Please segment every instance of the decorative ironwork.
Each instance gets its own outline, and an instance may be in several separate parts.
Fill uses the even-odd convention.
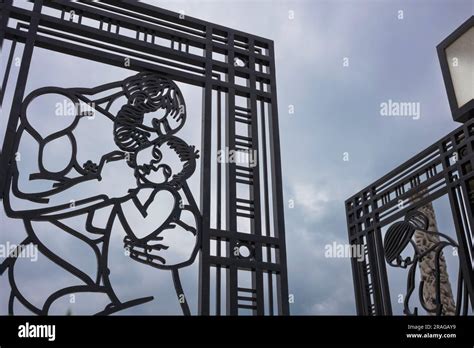
[[[466,123],[346,201],[346,210],[350,244],[364,250],[364,260],[352,259],[357,310],[360,315],[392,315],[391,297],[385,261],[392,267],[408,268],[407,293],[404,304],[405,314],[418,314],[417,310],[411,310],[409,304],[412,292],[414,291],[416,266],[429,256],[439,259],[443,249],[448,246],[457,248],[460,268],[459,272],[456,314],[467,314],[469,307],[474,310],[474,265],[472,260],[474,232],[474,203],[472,196],[474,185],[473,173],[474,163],[474,120],[468,120]],[[442,196],[448,196],[454,223],[457,241],[444,234],[427,230],[427,217],[418,210]],[[431,235],[438,235],[441,239],[431,249],[419,251],[413,241],[414,232],[419,230]],[[440,314],[443,310],[439,300],[441,294],[437,293],[434,307],[423,302],[423,284],[419,286],[421,306],[430,314]],[[410,244],[415,248],[413,256],[404,259],[400,254],[407,250]],[[384,237],[382,231],[384,226],[389,226]],[[434,270],[439,277],[439,268]],[[397,222],[401,217],[405,220]]]
[[[458,249],[458,245],[453,239],[446,235],[437,231],[428,231],[429,219],[424,213],[417,211],[407,214],[404,221],[397,222],[391,225],[387,231],[384,240],[384,246],[385,258],[388,264],[393,267],[408,268],[407,283],[407,292],[404,298],[404,313],[407,315],[418,315],[418,308],[410,309],[410,299],[416,287],[416,271],[419,264],[426,258],[433,258],[435,266],[433,270],[436,280],[435,286],[436,292],[433,306],[428,305],[425,300],[424,291],[424,279],[419,282],[419,300],[424,310],[428,313],[432,313],[440,316],[443,312],[443,305],[441,299],[441,263],[443,259],[443,250],[449,246]],[[420,250],[413,239],[416,230],[424,233],[440,237],[446,240],[441,240],[425,250]],[[463,301],[463,293],[462,291],[464,287],[461,268],[459,269],[458,278],[458,288],[461,289],[457,294],[456,307],[456,315],[461,314],[461,309]],[[403,257],[402,254],[407,248],[410,243],[414,251],[413,256]],[[463,314],[466,315],[468,307],[464,306]],[[463,303],[467,304],[467,300]]]
[[[11,256],[0,265],[0,274],[9,274],[12,290],[9,312],[13,313],[13,301],[19,301],[35,314],[47,314],[52,303],[61,296],[74,292],[102,292],[110,298],[110,305],[97,314],[109,314],[149,301],[152,297],[120,302],[109,279],[107,259],[108,244],[115,220],[119,221],[127,234],[123,241],[130,258],[153,268],[171,271],[176,293],[184,296],[178,271],[199,258],[198,313],[203,315],[216,314],[289,314],[289,309],[276,88],[274,49],[270,40],[133,1],[33,1],[20,4],[5,0],[0,5],[0,43],[11,42],[0,98],[0,105],[11,88],[13,96],[1,157],[0,189],[6,213],[10,218],[23,219],[27,236],[22,245],[33,243],[48,258],[80,279],[85,285],[63,289],[51,295],[42,308],[37,308],[21,294],[15,284],[14,270],[15,258]],[[25,96],[25,88],[34,51],[36,47],[130,70],[129,78],[92,88],[43,87]],[[95,252],[99,265],[96,280],[51,252],[35,234],[34,223],[44,220],[88,244]],[[71,123],[59,130],[41,134],[29,118],[28,107],[34,100],[51,94],[59,95],[75,106]],[[76,127],[96,112],[110,121],[110,133],[96,136],[112,138],[115,148],[96,158],[77,159],[76,154],[79,142],[75,133]],[[72,206],[67,198],[58,203],[55,198],[81,186],[106,180],[104,171],[117,163],[130,171],[136,185],[122,195],[100,194],[75,200]],[[15,153],[25,133],[39,143],[38,169],[27,178],[32,182],[49,181],[53,185],[48,189],[33,193],[22,190],[18,178],[23,174],[15,162]],[[201,143],[198,150],[178,136],[189,115],[178,82],[202,88]],[[130,202],[143,218],[153,213],[152,204],[164,195],[171,201],[168,216],[150,233],[142,237],[131,224],[124,206]],[[195,246],[184,261],[171,264],[160,255],[168,247],[161,234],[169,229],[182,230],[194,236]],[[69,158],[60,170],[46,165],[49,143],[66,140],[72,149]],[[253,151],[259,160],[252,165],[219,160],[216,152],[225,151]],[[87,215],[85,229],[98,238],[88,239],[61,221],[80,214]],[[200,163],[200,202],[196,203],[187,182]],[[24,47],[16,81],[10,81],[11,69],[17,44]],[[112,207],[106,227],[94,226],[95,213],[103,207]],[[35,205],[34,210],[12,207],[12,196]],[[193,313],[187,301],[180,302],[184,315]],[[183,221],[182,215],[192,216],[192,223]],[[170,154],[173,158],[172,166],[165,157]],[[121,103],[117,111],[112,111],[117,103]],[[250,275],[250,283],[243,282]]]
[[[11,164],[11,176],[7,178],[7,186],[16,197],[46,206],[55,195],[86,181],[102,181],[102,168],[112,161],[125,161],[133,170],[137,187],[130,188],[125,196],[112,198],[103,193],[74,202],[73,206],[66,204],[17,211],[11,204],[9,195],[5,195],[5,206],[8,216],[23,218],[28,236],[21,245],[32,243],[46,256],[63,268],[85,282],[85,286],[60,289],[49,297],[42,308],[37,308],[25,298],[16,286],[14,269],[16,257],[12,257],[2,264],[2,273],[8,268],[10,283],[12,287],[9,310],[9,314],[13,314],[13,303],[15,299],[37,314],[48,314],[49,307],[54,300],[65,294],[76,292],[104,292],[112,301],[101,314],[109,314],[153,299],[145,298],[123,303],[116,296],[108,278],[109,273],[107,251],[114,220],[119,219],[125,231],[124,246],[132,259],[156,268],[172,271],[177,297],[184,294],[180,282],[178,269],[192,264],[200,247],[200,237],[201,215],[185,182],[195,171],[198,151],[174,135],[181,129],[186,119],[185,104],[180,91],[176,84],[153,73],[143,72],[122,81],[91,89],[68,89],[49,87],[36,90],[26,97],[21,109],[20,120],[15,139],[15,154],[24,135],[30,135],[38,144],[38,171],[29,175],[30,180],[49,180],[53,188],[42,192],[24,193],[19,186],[20,171],[15,160]],[[61,228],[86,243],[95,251],[98,267],[98,274],[95,281],[46,248],[36,234],[31,221],[46,221]],[[75,130],[79,123],[90,116],[92,106],[113,122],[113,135],[117,150],[103,155],[98,163],[89,160],[81,166],[77,159],[77,142]],[[57,132],[42,136],[30,122],[36,115],[28,116],[28,107],[38,97],[58,93],[68,98],[76,107],[76,112],[69,126]],[[167,219],[151,233],[141,238],[137,237],[122,208],[122,203],[131,200],[144,218],[151,212],[149,208],[158,192],[167,192],[172,196],[173,206]],[[196,236],[195,246],[188,259],[178,264],[167,264],[167,260],[160,255],[160,251],[169,247],[160,235],[163,231],[180,227]],[[63,136],[71,142],[70,159],[62,170],[53,172],[45,168],[45,146]],[[62,223],[60,219],[87,214],[86,231],[98,235],[95,240],[86,237]],[[92,225],[94,214],[99,208],[113,206],[108,225],[101,230]],[[164,146],[170,148],[182,164],[180,172],[173,172],[170,165],[164,162],[161,150]],[[115,116],[109,112],[111,104],[121,96],[125,96],[127,100]],[[87,97],[119,86],[121,91],[97,100]],[[182,211],[189,211],[194,217],[196,223],[192,227],[181,220]],[[152,117],[151,127],[144,125],[144,118],[158,111],[162,111],[163,115],[160,119]],[[138,196],[141,190],[150,190],[149,196],[143,205]],[[182,306],[184,314],[191,314],[188,305],[184,300]],[[82,111],[79,101],[85,102],[89,107],[86,112]],[[140,161],[143,152],[149,152],[148,160]],[[169,119],[173,119],[177,126],[171,127]],[[184,206],[182,196],[190,203]],[[161,171],[160,178],[155,174]]]

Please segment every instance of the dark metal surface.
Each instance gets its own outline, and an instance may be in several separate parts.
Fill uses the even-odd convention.
[[[427,305],[424,298],[424,289],[425,285],[422,279],[419,284],[419,294],[418,298],[422,307],[427,313],[431,313],[440,316],[443,312],[443,306],[441,298],[441,260],[443,257],[443,251],[447,246],[458,249],[459,245],[450,237],[440,232],[428,230],[429,224],[429,220],[427,216],[421,212],[417,211],[408,214],[403,221],[396,222],[390,226],[386,233],[384,240],[384,245],[385,259],[390,266],[397,268],[408,268],[407,281],[407,292],[404,297],[404,314],[409,315],[418,315],[418,308],[416,307],[412,310],[410,307],[410,301],[416,286],[416,273],[418,265],[426,258],[433,258],[435,265],[433,271],[436,276],[435,283],[436,292],[434,300],[434,306]],[[457,280],[458,290],[456,301],[456,315],[467,315],[468,305],[468,299],[465,293],[465,286],[461,269],[459,269]],[[412,238],[417,230],[424,233],[438,236],[441,240],[425,250],[420,250],[416,243]],[[410,243],[413,248],[414,252],[412,256],[404,257],[402,255]]]
[[[120,221],[126,232],[124,245],[132,259],[155,268],[171,271],[177,295],[183,294],[178,269],[190,265],[199,254],[199,314],[234,315],[248,313],[256,315],[289,314],[284,220],[273,41],[133,1],[33,1],[30,8],[17,7],[7,0],[0,4],[0,40],[12,41],[11,50],[19,43],[24,46],[2,151],[1,195],[8,217],[23,220],[27,237],[22,244],[36,244],[42,254],[82,280],[85,286],[64,289],[51,295],[42,308],[37,308],[27,301],[15,285],[14,272],[15,259],[11,257],[1,264],[1,274],[8,274],[12,288],[9,311],[13,313],[13,300],[19,301],[35,314],[47,314],[52,301],[66,294],[76,292],[102,292],[110,298],[110,305],[98,314],[108,314],[149,301],[151,297],[122,302],[116,296],[108,278],[107,245],[115,218]],[[75,120],[69,127],[44,139],[29,122],[25,109],[35,98],[51,93],[60,94],[75,102],[91,104],[113,122],[113,136],[117,149],[102,156],[101,160],[79,163],[75,156],[75,127],[85,115],[78,109]],[[35,46],[131,70],[129,78],[93,88],[43,87],[24,97],[28,73]],[[78,232],[61,223],[60,219],[80,214],[88,214],[87,230],[98,235],[103,243],[100,248],[93,241],[84,241],[95,251],[99,266],[97,279],[92,279],[47,249],[36,235],[31,221],[47,221],[80,239]],[[14,157],[23,133],[31,135],[41,148],[56,137],[67,137],[74,150],[68,165],[59,172],[49,172],[38,157],[39,172],[30,176],[30,180],[46,179],[56,182],[52,190],[30,194],[18,189],[18,170]],[[133,170],[138,186],[154,192],[144,205],[137,197],[138,188],[119,198],[98,196],[76,201],[74,210],[68,212],[67,205],[47,206],[49,198],[83,182],[100,181],[102,168],[113,161],[124,161]],[[156,194],[163,190],[173,197],[174,205],[169,218],[152,233],[140,239],[128,222],[121,203],[131,201],[144,217]],[[188,116],[184,97],[176,82],[202,87],[202,131],[199,151],[178,136]],[[162,231],[178,226],[196,235],[196,245],[188,261],[168,267],[159,252],[167,245],[160,245]],[[217,161],[216,151],[223,151],[255,152],[257,160],[254,166],[228,161]],[[187,182],[197,167],[197,159],[201,168],[200,203],[198,208]],[[99,230],[91,224],[96,209],[107,206],[113,208],[107,227]],[[182,163],[182,170],[174,173],[162,159],[161,153],[164,147],[172,150]],[[40,209],[16,211],[10,205],[10,195],[45,206]],[[153,119],[151,126],[143,124],[144,115],[163,110],[165,117]],[[115,115],[109,111],[110,105],[121,96],[128,100]],[[1,94],[3,100],[12,62],[9,58]],[[194,216],[194,225],[186,224],[180,217],[185,210]],[[119,92],[97,99],[92,98],[93,94],[119,88]],[[137,162],[137,153],[150,152],[150,162]],[[160,170],[166,178],[161,182],[152,181],[149,176]],[[186,300],[181,306],[184,314],[192,313]],[[80,174],[73,178],[68,175],[72,170]]]
[[[419,216],[409,222],[394,222],[442,196],[448,196],[455,228],[457,240],[449,240],[448,245],[457,245],[458,249],[461,279],[465,286],[465,299],[472,310],[474,305],[474,232],[472,228],[474,224],[474,120],[470,119],[463,125],[369,186],[346,201],[347,224],[350,244],[363,248],[364,258],[361,262],[352,257],[352,264],[357,311],[361,315],[392,315],[391,297],[385,262],[401,266],[407,263],[400,259],[400,253],[410,243],[415,224],[423,224],[424,218]],[[386,226],[390,227],[383,242],[382,228]],[[413,313],[407,308],[408,313]]]
[[[48,180],[53,182],[53,189],[41,192],[23,193],[18,184],[20,172],[16,161],[11,162],[6,191],[21,199],[46,204],[46,208],[17,210],[12,207],[9,194],[4,196],[4,205],[7,215],[12,218],[20,218],[24,221],[28,237],[23,241],[22,246],[31,243],[39,247],[40,252],[87,284],[81,287],[65,288],[52,294],[41,308],[37,308],[24,297],[15,283],[15,257],[11,257],[1,264],[1,274],[8,269],[12,290],[10,300],[9,314],[13,315],[13,303],[15,299],[37,314],[46,315],[52,302],[65,294],[77,292],[100,292],[106,294],[112,303],[100,314],[108,314],[144,302],[145,298],[128,303],[120,302],[113,290],[109,280],[108,257],[107,253],[114,220],[119,219],[126,233],[123,246],[132,259],[156,268],[172,270],[177,297],[183,293],[179,278],[178,269],[192,264],[199,249],[201,216],[185,181],[193,174],[196,167],[197,151],[175,135],[184,124],[186,117],[184,102],[179,89],[173,82],[147,72],[137,74],[125,80],[90,89],[67,89],[55,87],[45,87],[34,91],[25,98],[21,106],[20,122],[15,137],[15,154],[22,137],[26,134],[34,138],[40,149],[38,160],[39,171],[30,175],[30,180]],[[113,135],[117,150],[103,155],[98,164],[90,160],[82,164],[77,162],[77,148],[75,130],[79,123],[89,116],[78,108],[73,122],[67,127],[44,138],[30,123],[27,114],[28,106],[37,98],[48,94],[60,94],[66,96],[78,106],[81,100],[99,110],[113,121]],[[102,194],[75,202],[75,209],[70,210],[70,204],[48,205],[50,198],[82,182],[102,180],[101,173],[105,164],[114,161],[125,161],[134,170],[137,186],[122,197],[112,198]],[[97,259],[98,277],[94,280],[45,247],[32,226],[31,221],[46,221],[79,238],[93,249]],[[169,192],[174,199],[173,208],[167,219],[150,234],[141,238],[137,237],[126,218],[121,203],[131,200],[144,218],[150,213],[149,207],[157,194],[163,191]],[[194,249],[189,259],[179,264],[167,265],[165,260],[158,252],[169,247],[160,243],[164,238],[159,235],[164,231],[178,226],[182,227],[197,237]],[[73,148],[68,166],[58,172],[51,172],[44,167],[43,149],[47,144],[61,137],[67,137]],[[90,239],[64,224],[61,219],[87,214],[86,231],[98,235],[97,239]],[[183,164],[180,172],[174,173],[162,159],[161,150],[169,146]],[[97,210],[106,206],[113,206],[106,229],[99,229],[93,226],[92,221]],[[87,96],[120,86],[121,91],[99,100],[91,100]],[[115,117],[108,111],[111,104],[122,95],[128,98]],[[151,127],[143,125],[144,115],[161,109],[165,113],[161,119],[153,118]],[[195,219],[194,226],[186,224],[181,218],[182,211],[190,211]],[[144,205],[136,196],[142,189],[151,189],[152,193]],[[150,151],[152,159],[148,162],[137,163],[137,158],[142,151]],[[163,170],[163,181],[151,180],[150,174]],[[170,126],[170,118],[178,122],[174,129]],[[183,312],[189,315],[189,309],[185,301]],[[190,204],[181,204],[183,194]],[[77,172],[79,176],[70,176]]]

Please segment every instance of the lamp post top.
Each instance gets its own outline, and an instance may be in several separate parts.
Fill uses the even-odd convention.
[[[437,50],[445,85],[452,114],[454,121],[464,123],[468,120],[474,117],[474,16],[471,16],[460,26],[447,37],[437,46]]]

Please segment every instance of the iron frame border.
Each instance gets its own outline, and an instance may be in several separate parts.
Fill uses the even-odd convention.
[[[24,47],[11,110],[2,150],[1,187],[3,198],[6,179],[8,177],[13,145],[12,130],[16,129],[18,110],[24,97],[25,88],[34,48],[39,47],[107,64],[123,67],[123,55],[111,53],[79,44],[81,40],[93,42],[99,41],[111,47],[118,46],[163,58],[187,65],[192,73],[151,63],[142,59],[131,58],[128,68],[135,71],[149,70],[157,72],[170,79],[202,87],[203,93],[201,184],[202,243],[199,261],[199,314],[210,315],[210,269],[215,265],[229,270],[227,289],[227,314],[237,315],[239,307],[238,299],[237,268],[241,267],[251,270],[255,281],[256,304],[251,306],[254,315],[264,315],[264,301],[261,276],[264,271],[277,274],[278,314],[289,315],[284,215],[277,101],[274,44],[271,40],[187,16],[182,19],[180,14],[130,0],[115,1],[105,0],[97,3],[103,8],[90,9],[91,4],[82,1],[74,2],[59,0],[44,2],[40,0],[30,1],[34,4],[32,10],[14,7],[11,0],[4,0],[0,5],[0,46],[6,40],[23,43]],[[271,117],[268,117],[271,167],[274,237],[264,236],[257,229],[248,234],[237,232],[237,227],[223,231],[212,229],[210,225],[210,185],[212,109],[212,90],[227,93],[228,117],[235,117],[235,96],[242,96],[250,101],[250,109],[256,112],[256,101],[266,102],[271,108]],[[275,263],[263,262],[260,255],[257,259],[249,260],[232,257],[217,257],[211,255],[210,242],[212,238],[220,238],[230,241],[230,247],[240,241],[274,246],[278,252]],[[119,38],[111,32],[113,23],[136,29],[137,35],[136,40],[124,37]],[[163,38],[171,39],[172,47],[161,47],[147,41],[147,36],[150,32]],[[228,218],[234,222],[236,218],[236,196],[231,194],[231,198],[227,203]],[[80,24],[83,17],[100,19],[100,29],[93,28]],[[248,58],[248,67],[240,67],[232,65],[234,56]],[[61,40],[59,31],[75,34],[77,42],[72,43]],[[46,7],[62,11],[61,18],[45,15],[41,10]],[[127,16],[122,13],[105,13],[104,7],[118,5],[121,10],[128,12]],[[253,176],[254,182],[252,194],[259,198],[258,170]],[[77,11],[79,22],[65,20],[65,12]],[[190,46],[203,49],[204,55],[200,57],[187,52]],[[7,22],[10,18],[27,24],[16,28],[9,27]],[[247,78],[249,82],[246,87],[235,83],[235,76]],[[213,52],[227,55],[227,61],[223,62],[213,59]],[[132,16],[147,18],[156,22],[156,26],[141,22]],[[256,71],[256,63],[267,67],[270,72]],[[255,114],[250,127],[253,134],[257,134]],[[231,190],[236,184],[234,176],[226,184]],[[226,164],[230,172],[235,171],[235,164]],[[107,31],[102,27],[105,20],[109,21]],[[219,73],[227,74],[227,78],[219,79]],[[254,142],[252,149],[258,150],[258,142]],[[58,36],[44,34],[45,29]],[[230,127],[230,137],[236,132]],[[256,214],[254,219],[258,221],[262,218]],[[268,84],[268,89],[264,91],[263,84]],[[143,33],[146,41],[139,39]],[[163,23],[177,30],[167,28]],[[174,48],[177,41],[179,50]],[[189,34],[196,31],[199,35]]]
[[[345,201],[346,214],[349,243],[353,245],[362,246],[366,255],[362,263],[352,257],[351,262],[357,313],[361,315],[393,315],[381,233],[381,228],[404,216],[409,212],[445,195],[449,198],[459,246],[459,258],[472,309],[474,309],[474,248],[471,243],[474,238],[474,187],[472,183],[474,179],[474,119],[471,119],[441,139]],[[424,197],[415,203],[407,201],[410,197],[418,196],[423,190],[428,190]],[[452,158],[459,155],[459,160],[453,162]],[[464,211],[460,198],[464,201]]]

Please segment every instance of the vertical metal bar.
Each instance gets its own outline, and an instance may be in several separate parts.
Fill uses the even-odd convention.
[[[136,40],[140,40],[141,27],[136,27]]]
[[[258,119],[256,93],[255,58],[254,39],[249,39],[249,59],[248,66],[250,73],[249,79],[250,99],[247,106],[250,110],[251,120],[251,132],[252,150],[257,156],[255,159],[255,166],[253,169],[253,185],[251,186],[250,199],[253,203],[254,210],[253,215],[252,234],[262,236],[261,215],[260,186],[260,161]],[[255,315],[264,315],[264,301],[263,278],[263,272],[261,268],[255,268],[252,272],[252,282],[253,288],[256,292],[256,309],[253,311]],[[255,262],[262,262],[262,249],[261,245],[257,245],[255,249]]]
[[[206,28],[206,44],[205,55],[206,59],[205,68],[205,84],[203,90],[202,132],[201,143],[202,154],[201,171],[201,183],[200,187],[201,195],[201,200],[200,205],[202,217],[202,224],[201,228],[202,234],[202,244],[200,256],[199,281],[199,313],[202,315],[210,315],[210,263],[209,259],[210,255],[210,196],[212,151],[211,147],[212,131],[212,28],[209,24]]]
[[[472,266],[472,259],[469,258],[469,247],[466,235],[473,232],[468,230],[465,230],[463,235],[458,234],[458,243],[460,247],[459,258],[460,256],[460,261],[463,267],[463,275],[467,286],[470,299],[471,303],[471,307],[474,311],[474,272]],[[461,179],[461,188],[462,196],[465,197],[465,202],[466,210],[469,226],[471,229],[474,228],[474,213],[472,210],[471,202],[469,200],[469,191],[467,186],[468,184],[467,180],[462,176]],[[472,245],[471,248],[472,251]]]
[[[217,161],[217,199],[216,206],[217,204],[216,221],[216,227],[218,231],[222,229],[221,219],[222,220],[221,212],[222,196],[222,180],[221,176],[222,174],[221,161]],[[221,102],[221,92],[218,88],[217,93],[217,151],[221,151],[222,144],[221,143],[221,126],[222,121],[221,119],[222,115],[221,110],[222,107]],[[221,266],[216,264],[216,315],[221,315]],[[217,238],[216,242],[217,256],[221,257],[221,238]]]
[[[266,122],[265,103],[262,99],[260,102],[260,113],[261,117],[260,119],[262,139],[262,147],[261,152],[262,154],[261,161],[263,168],[263,175],[262,179],[264,188],[264,206],[265,214],[264,218],[265,224],[265,231],[264,235],[270,236],[269,232],[270,227],[269,208],[269,202],[268,167],[267,145],[266,128]],[[268,248],[268,253],[270,253],[270,249]]]
[[[226,105],[227,128],[226,131],[226,145],[229,150],[235,150],[235,90],[234,51],[233,47],[234,39],[234,34],[231,30],[228,34],[229,43],[227,60],[228,64],[228,81],[230,85],[227,96]],[[235,179],[236,173],[235,163],[230,163],[227,160],[227,169],[226,182],[227,192],[226,196],[227,202],[226,206],[227,214],[227,229],[233,232],[237,230],[236,207],[236,183]],[[237,300],[237,290],[238,284],[237,273],[237,267],[234,262],[229,266],[227,281],[228,285],[227,292],[227,306],[229,315],[238,315]],[[236,242],[235,238],[229,238],[229,257],[234,258],[234,249],[236,246]]]
[[[472,267],[472,261],[469,256],[469,243],[466,238],[466,234],[472,232],[463,228],[462,217],[461,215],[463,210],[462,204],[456,196],[456,187],[451,184],[451,177],[452,168],[448,168],[449,158],[452,154],[446,153],[441,142],[438,146],[442,158],[443,170],[446,182],[449,187],[448,194],[458,242],[459,246],[458,255],[461,268],[468,292],[465,296],[469,296],[471,304],[471,308],[474,309],[474,273]],[[465,200],[466,214],[468,219],[469,227],[473,229],[474,223],[474,217],[469,200],[469,193],[461,166],[457,165],[459,178],[458,178],[460,193]],[[465,138],[469,138],[469,134],[467,129],[463,126]],[[467,149],[468,153],[467,156],[472,156],[472,151],[468,144]],[[456,142],[452,139],[453,144]]]
[[[361,279],[362,275],[360,269],[361,271],[361,262],[356,259],[357,258],[352,257],[351,260],[352,273],[353,277],[354,290],[356,306],[357,314],[360,315],[367,315],[363,299],[363,294],[361,290],[362,283]],[[352,240],[352,233],[351,233],[353,226],[350,222],[349,218],[350,212],[346,201],[346,215],[348,234],[351,245],[363,245],[357,240]]]
[[[5,96],[5,92],[8,85],[9,75],[10,75],[11,67],[12,65],[17,42],[13,40],[10,49],[10,51],[7,63],[4,77],[2,85],[0,92],[0,107],[2,106],[4,97]]]
[[[376,248],[376,258],[378,267],[378,282],[380,289],[380,294],[382,302],[381,314],[386,315],[392,315],[392,310],[390,296],[388,280],[385,262],[383,245],[382,241],[381,230],[377,225],[374,229],[374,244]]]
[[[265,224],[265,235],[270,237],[270,228],[269,205],[268,170],[267,144],[266,133],[266,122],[265,103],[262,99],[260,102],[260,110],[261,120],[260,120],[262,139],[262,147],[261,151],[262,155],[261,160],[263,167],[263,177],[262,177],[264,189],[264,206],[265,214],[264,218]],[[268,271],[268,282],[267,286],[268,290],[268,295],[269,315],[274,316],[273,282],[273,273]],[[270,245],[266,245],[266,256],[267,262],[271,262],[271,249]]]
[[[392,307],[391,303],[390,294],[389,284],[386,267],[384,255],[384,251],[378,215],[374,214],[374,212],[377,208],[377,201],[372,198],[376,196],[377,192],[375,185],[370,190],[371,205],[372,211],[369,217],[367,218],[371,217],[375,235],[375,241],[377,249],[377,261],[379,265],[380,277],[380,281],[381,291],[383,298],[383,315],[392,315]]]
[[[378,262],[377,257],[377,252],[375,238],[375,231],[368,231],[366,238],[368,247],[368,252],[369,262],[371,270],[371,283],[373,287],[374,302],[375,306],[376,315],[385,315],[383,310],[384,306],[383,301],[384,300],[382,291],[380,283],[380,274]],[[364,291],[368,291],[366,288]]]
[[[279,314],[284,315],[289,315],[289,300],[288,287],[287,264],[284,215],[283,196],[280,150],[279,127],[276,81],[274,46],[272,41],[268,50],[270,61],[270,72],[271,106],[272,113],[269,118],[270,136],[271,159],[273,195],[274,221],[275,235],[279,240],[279,251],[276,256],[281,269],[277,281]]]
[[[13,156],[15,137],[17,126],[19,121],[19,117],[24,96],[29,70],[34,48],[41,12],[43,1],[41,0],[35,0],[31,16],[31,21],[29,25],[28,34],[25,43],[14,94],[2,150],[0,180],[1,195],[0,196],[3,199],[5,192],[7,180],[5,179],[10,175],[11,165],[10,160]]]
[[[5,37],[6,29],[8,25],[8,20],[10,16],[10,13],[12,4],[12,0],[4,0],[3,3],[0,3],[0,9],[1,13],[0,22],[0,52],[3,46],[3,42]]]
[[[370,266],[366,261],[364,256],[364,261],[359,262],[353,258],[356,264],[357,274],[356,273],[357,281],[356,289],[359,301],[358,302],[358,315],[373,315],[372,304],[370,298],[370,294],[368,294],[366,290],[366,286],[368,283],[368,275],[367,271]],[[363,237],[359,237],[358,244],[362,246],[365,251],[366,244]]]

